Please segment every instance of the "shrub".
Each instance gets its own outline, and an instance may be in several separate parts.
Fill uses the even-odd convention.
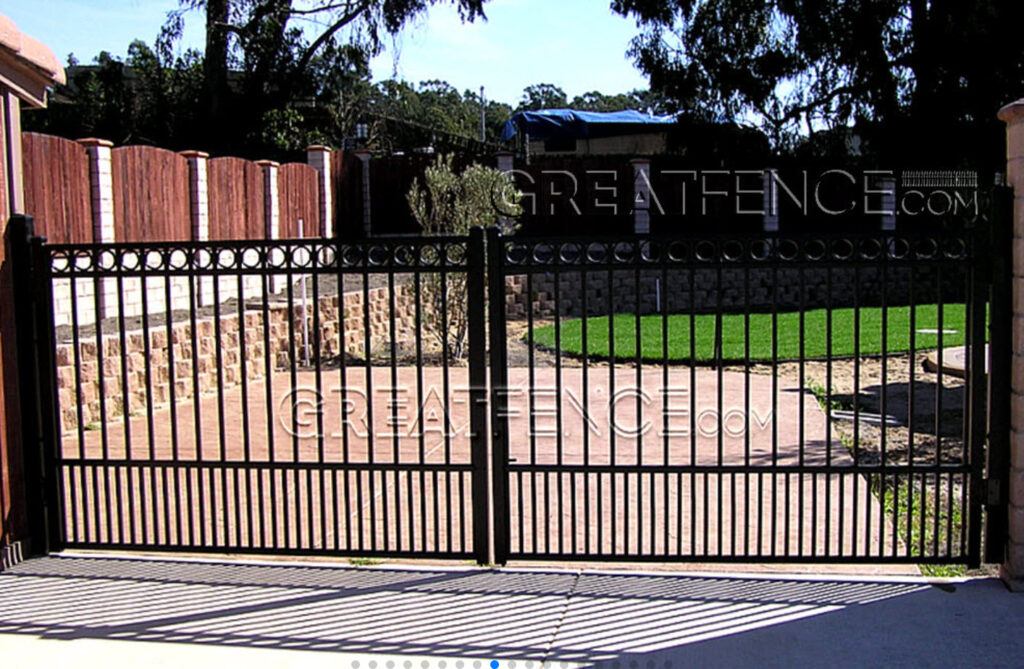
[[[439,156],[435,164],[426,169],[422,186],[416,178],[407,196],[413,215],[426,235],[465,235],[474,227],[500,227],[503,233],[510,234],[519,227],[515,220],[522,212],[521,203],[522,195],[516,188],[512,177],[493,168],[473,163],[457,175],[452,166],[452,156]],[[463,358],[468,333],[467,306],[467,274],[460,272],[443,275],[439,273],[425,275],[423,291],[427,306],[424,316],[424,327],[452,359]]]

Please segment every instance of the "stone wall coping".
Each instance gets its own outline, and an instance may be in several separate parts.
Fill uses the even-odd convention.
[[[109,148],[115,146],[112,141],[104,139],[92,137],[84,138],[76,140],[76,142],[88,148],[95,147],[105,147]]]

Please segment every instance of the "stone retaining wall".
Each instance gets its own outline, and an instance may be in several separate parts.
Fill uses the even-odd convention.
[[[909,304],[913,278],[913,302],[920,304],[937,302],[956,303],[965,299],[965,275],[962,269],[945,269],[939,277],[933,268],[890,267],[885,273],[879,267],[865,267],[858,270],[851,267],[801,269],[792,267],[750,269],[749,273],[737,268],[685,270],[644,270],[637,275],[634,270],[614,270],[610,279],[607,269],[588,272],[568,271],[557,275],[558,310],[562,316],[578,317],[583,315],[585,290],[587,315],[606,315],[610,312],[650,314],[664,310],[670,313],[704,313],[722,309],[738,312],[751,311],[810,309],[827,307],[874,306],[881,304],[884,283],[886,305]],[[537,273],[529,283],[525,274],[507,277],[506,294],[508,315],[513,318],[526,317],[531,299],[534,318],[550,318],[556,314],[556,276],[551,273]]]
[[[217,324],[213,318],[201,318],[195,327],[196,375],[193,379],[193,333],[190,321],[172,324],[170,336],[165,326],[151,327],[147,333],[137,330],[125,334],[125,354],[123,358],[119,333],[85,337],[79,342],[77,362],[73,342],[59,342],[56,353],[58,391],[63,431],[76,429],[78,425],[78,401],[80,395],[83,426],[103,420],[100,398],[101,379],[107,420],[123,415],[126,395],[129,413],[146,410],[148,384],[154,408],[170,403],[172,382],[176,401],[193,397],[197,386],[200,394],[217,392],[219,368],[224,389],[239,384],[243,375],[241,344],[245,347],[244,372],[250,380],[266,376],[264,316],[262,309],[245,312],[242,338],[239,334],[239,314],[220,316],[220,366],[217,357]],[[347,355],[365,359],[365,323],[362,293],[347,293],[342,298],[340,315],[338,296],[319,299],[319,351],[311,351],[310,356],[330,360],[341,353],[340,335],[343,327]],[[302,361],[303,317],[301,304],[296,300],[291,310],[296,342],[292,343],[289,328],[289,309],[286,303],[268,304],[270,367],[275,370],[289,368],[293,353]],[[387,287],[369,290],[369,319],[371,352],[390,341],[390,301]],[[411,289],[396,285],[394,295],[396,340],[414,336],[415,301]],[[313,332],[314,320],[312,305],[306,318],[311,348],[318,341]],[[146,384],[147,337],[150,383]],[[122,375],[127,375],[127,394],[122,389]]]

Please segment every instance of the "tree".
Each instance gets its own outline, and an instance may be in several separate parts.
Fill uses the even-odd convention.
[[[397,33],[405,23],[439,3],[454,4],[465,21],[485,18],[482,0],[179,0],[180,8],[170,13],[160,38],[160,47],[167,51],[181,35],[187,11],[203,10],[206,20],[206,49],[203,62],[204,81],[202,102],[207,110],[207,145],[216,145],[244,130],[251,137],[259,134],[256,127],[239,128],[240,110],[246,118],[261,120],[268,111],[285,109],[298,98],[315,94],[314,75],[317,60],[338,60],[337,65],[344,67],[354,62],[352,49],[359,50],[363,62],[380,51],[384,35]],[[232,83],[231,72],[240,72],[238,84]]]
[[[1024,17],[1024,4],[1013,0],[980,0],[970,3],[954,0],[612,0],[612,10],[637,20],[642,30],[632,43],[631,56],[650,78],[651,87],[695,118],[725,121],[756,119],[778,148],[791,146],[803,135],[857,123],[880,156],[937,159],[953,155],[985,162],[1000,152],[994,110],[1024,92],[1024,55],[1015,34]],[[988,141],[993,149],[983,156],[970,145]],[[956,143],[936,141],[938,137],[956,138]]]
[[[519,227],[513,219],[522,214],[521,201],[522,195],[516,188],[511,175],[474,163],[456,175],[452,165],[452,155],[438,157],[434,165],[425,170],[422,188],[417,178],[406,195],[414,217],[427,235],[467,235],[472,227],[501,227],[503,232],[511,234]],[[424,325],[452,359],[464,358],[468,327],[466,304],[468,275],[464,273],[426,274],[423,281],[424,298],[431,307],[424,312]]]
[[[584,111],[605,112],[611,112],[627,110],[649,111],[654,114],[666,114],[666,107],[663,101],[657,95],[645,90],[634,90],[628,93],[622,93],[614,95],[606,95],[596,91],[589,92],[574,98],[570,105],[571,108]]]
[[[568,104],[566,93],[560,88],[552,84],[543,83],[530,86],[524,89],[520,104],[516,111],[566,108]]]
[[[192,50],[177,57],[154,51],[140,40],[129,45],[127,58],[123,61],[103,51],[90,64],[82,67],[72,55],[68,62],[69,83],[58,89],[59,97],[52,101],[48,109],[24,115],[24,128],[73,138],[96,136],[110,139],[118,143],[148,143],[181,149],[199,146],[197,128],[202,120],[194,101],[199,97],[203,80],[200,54]]]

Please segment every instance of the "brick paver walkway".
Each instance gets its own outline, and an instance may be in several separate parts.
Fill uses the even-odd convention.
[[[173,420],[170,408],[109,422],[106,428],[64,435],[64,457],[98,458],[186,462],[180,467],[74,465],[65,469],[65,498],[72,539],[113,544],[213,546],[229,549],[275,546],[314,551],[468,552],[472,550],[469,399],[467,369],[417,368],[349,367],[343,376],[339,369],[274,374],[269,387],[262,381],[201,398],[197,411],[192,401],[178,402]],[[782,381],[776,389],[772,377],[682,368],[648,370],[591,368],[585,379],[582,369],[510,369],[510,520],[513,553],[525,555],[600,554],[760,557],[764,556],[887,555],[904,551],[863,476],[853,473],[808,474],[771,468],[816,465],[853,466],[846,448],[826,437],[826,418],[812,396]],[[722,472],[636,471],[636,466],[667,465],[723,466]],[[582,464],[628,466],[626,471],[580,470]],[[402,465],[433,464],[430,471],[412,471]],[[543,471],[523,469],[532,462]]]

